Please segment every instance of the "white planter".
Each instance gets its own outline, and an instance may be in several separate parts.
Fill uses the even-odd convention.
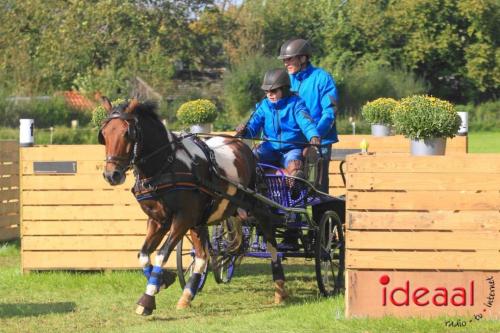
[[[428,138],[430,139],[415,140],[411,140],[411,155],[417,156],[438,155],[444,155],[446,147],[446,138]]]
[[[463,136],[467,135],[468,131],[468,112],[458,112],[458,116],[459,115],[461,119],[461,123],[460,127],[458,131],[458,135]]]
[[[371,130],[372,136],[376,136],[378,137],[385,136],[389,136],[391,133],[391,127],[387,125],[381,124],[371,124]]]
[[[191,133],[210,133],[212,130],[212,124],[210,123],[206,123],[204,124],[199,124],[191,125],[190,130]]]
[[[30,147],[34,145],[34,120],[32,119],[20,119],[20,125],[19,142],[20,146],[25,147]]]

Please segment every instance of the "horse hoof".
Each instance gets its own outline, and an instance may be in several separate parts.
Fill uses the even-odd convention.
[[[284,281],[282,280],[277,280],[275,283],[275,289],[274,302],[276,305],[283,304],[284,302],[289,296],[288,292],[285,289]]]
[[[185,289],[177,304],[176,308],[177,310],[181,310],[189,308],[191,305],[192,296],[189,290]]]
[[[154,309],[156,309],[155,298],[154,296],[151,296],[147,294],[143,294],[139,300],[138,299],[136,311],[137,314],[146,316],[151,315]]]
[[[152,314],[153,310],[152,309],[148,309],[141,305],[138,305],[135,310],[136,314],[144,316],[148,316]]]

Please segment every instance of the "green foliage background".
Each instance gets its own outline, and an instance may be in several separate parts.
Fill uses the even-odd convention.
[[[360,107],[368,101],[381,97],[401,98],[415,94],[429,94],[462,105],[469,105],[475,119],[498,119],[498,111],[488,106],[477,107],[483,103],[496,103],[500,90],[500,3],[496,0],[275,0],[271,1],[251,0],[236,1],[224,0],[100,0],[82,1],[3,0],[0,5],[0,110],[2,126],[14,126],[21,112],[4,100],[9,96],[52,96],[55,92],[74,89],[90,96],[97,90],[111,98],[128,98],[136,92],[136,79],[141,78],[158,94],[160,114],[175,126],[175,112],[183,102],[198,98],[210,99],[221,110],[215,126],[225,130],[244,119],[263,96],[258,88],[264,71],[282,64],[275,59],[284,40],[294,37],[302,37],[311,41],[314,52],[312,63],[323,67],[333,74],[340,92],[338,116],[359,117]],[[66,110],[70,116],[53,116],[63,120],[45,120],[52,125],[67,123],[68,118],[77,116]],[[60,114],[54,101],[49,113]],[[40,106],[25,106],[29,109],[44,108]]]

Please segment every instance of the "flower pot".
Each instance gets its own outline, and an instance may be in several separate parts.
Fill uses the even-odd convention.
[[[391,134],[391,130],[390,126],[382,124],[371,124],[371,134],[374,136],[380,137],[383,136],[388,136]]]
[[[444,155],[446,147],[446,138],[429,138],[427,139],[415,140],[411,140],[411,155],[417,156],[436,155]]]
[[[190,132],[193,133],[210,133],[212,130],[212,124],[210,123],[205,123],[203,124],[195,124],[190,126]]]

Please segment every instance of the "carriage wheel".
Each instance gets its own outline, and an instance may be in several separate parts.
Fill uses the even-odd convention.
[[[237,255],[234,254],[234,250],[229,249],[230,245],[237,240],[235,232],[235,226],[231,218],[228,218],[219,225],[212,226],[212,237],[211,235],[212,247],[211,258],[210,262],[212,270],[214,274],[215,281],[218,283],[229,283],[233,277]]]
[[[176,249],[177,273],[181,289],[185,289],[184,288],[187,282],[191,276],[193,272],[195,260],[195,253],[190,235],[186,234],[178,243]],[[198,293],[202,290],[205,283],[208,271],[208,262],[202,274],[198,287]],[[183,245],[187,239],[188,246],[183,249]]]
[[[319,289],[322,294],[327,297],[335,294],[343,289],[344,283],[345,251],[345,246],[343,229],[341,221],[337,213],[330,211],[326,211],[322,216],[319,226],[318,232],[316,236],[315,249],[315,260],[316,276]]]

